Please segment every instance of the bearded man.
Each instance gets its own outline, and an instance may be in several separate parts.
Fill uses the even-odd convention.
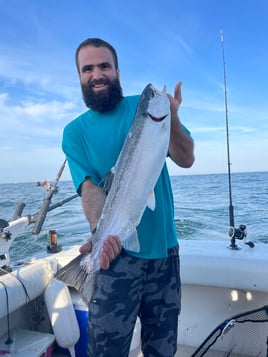
[[[146,209],[137,230],[141,250],[135,253],[124,250],[117,235],[110,235],[104,242],[100,262],[101,269],[97,278],[97,285],[89,306],[89,323],[88,330],[89,336],[88,357],[128,357],[131,340],[136,320],[138,316],[141,322],[141,346],[144,357],[160,356],[165,357],[174,357],[177,347],[178,316],[180,312],[180,288],[179,249],[174,219],[174,206],[170,180],[166,163],[155,187],[155,194],[157,209],[153,211]],[[84,101],[89,109],[65,127],[62,146],[67,158],[75,188],[81,197],[84,212],[90,226],[91,232],[89,239],[80,247],[80,252],[90,252],[92,247],[91,241],[99,221],[106,197],[106,193],[102,186],[104,178],[116,162],[134,118],[140,96],[123,96],[119,80],[120,76],[116,51],[109,43],[97,38],[90,38],[80,44],[76,52],[76,63]],[[191,167],[194,161],[193,142],[189,132],[181,123],[177,114],[181,99],[181,81],[175,86],[174,97],[169,94],[171,118],[171,129],[168,155],[175,163],[184,168]]]

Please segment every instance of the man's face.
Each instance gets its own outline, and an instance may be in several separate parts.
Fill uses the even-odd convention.
[[[79,75],[83,97],[86,106],[95,111],[103,113],[112,110],[118,105],[122,98],[122,91],[119,80],[119,72],[115,67],[114,59],[110,50],[105,47],[99,47],[87,46],[80,49],[78,56]]]

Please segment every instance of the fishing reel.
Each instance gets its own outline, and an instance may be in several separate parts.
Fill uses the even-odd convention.
[[[229,229],[229,237],[232,239],[237,239],[242,240],[247,237],[246,225],[241,225],[243,224],[239,225],[239,228],[231,227]]]
[[[231,243],[230,248],[233,249],[238,249],[237,244],[236,246],[235,241],[236,239],[241,240],[246,239],[247,234],[246,225],[241,224],[238,228],[236,228],[232,226],[229,229],[229,236],[231,240]],[[247,243],[245,240],[245,244],[252,248],[254,247],[254,243],[249,241]]]

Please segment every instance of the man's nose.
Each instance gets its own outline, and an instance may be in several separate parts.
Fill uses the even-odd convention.
[[[98,67],[94,67],[92,74],[92,79],[98,79],[103,77],[102,70]]]

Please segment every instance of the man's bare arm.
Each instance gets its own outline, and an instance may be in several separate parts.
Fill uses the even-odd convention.
[[[89,180],[85,180],[82,185],[81,192],[81,196],[83,209],[86,217],[90,225],[91,231],[94,231],[97,226],[106,199],[106,195],[101,188],[94,184]],[[121,250],[121,243],[119,238],[116,234],[115,236],[109,235],[105,240],[103,244],[103,251],[100,257],[100,264],[102,269],[108,269],[111,262],[113,260],[117,257]],[[92,234],[87,241],[80,248],[80,253],[89,253],[92,249]]]

